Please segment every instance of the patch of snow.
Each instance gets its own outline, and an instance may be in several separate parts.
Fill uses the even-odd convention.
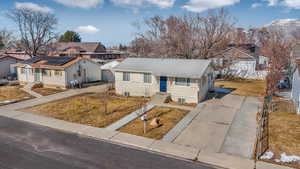
[[[298,156],[293,155],[289,156],[285,154],[287,153],[282,153],[281,156],[280,161],[283,162],[288,162],[286,163],[293,162],[300,161],[300,157]]]
[[[265,152],[260,158],[260,159],[269,160],[273,158],[274,154],[273,152],[269,151]]]
[[[16,100],[3,100],[5,101],[0,101],[0,104],[7,104],[16,102]]]
[[[282,162],[278,159],[273,160],[278,163],[280,162]]]

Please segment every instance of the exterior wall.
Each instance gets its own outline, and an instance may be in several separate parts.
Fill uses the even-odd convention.
[[[34,76],[33,69],[29,68],[25,68],[24,71],[24,73],[21,73],[21,67],[18,67],[17,70],[17,75],[19,82],[23,83],[27,83],[34,82]]]
[[[114,73],[112,70],[102,70],[102,76],[101,74],[102,78],[102,81],[111,83],[115,82],[115,78]]]
[[[55,70],[52,70],[46,69],[49,73],[48,75],[44,74],[42,70],[41,69],[41,73],[36,73],[35,69],[31,69],[30,67],[25,67],[24,72],[25,73],[21,73],[21,68],[19,67],[17,68],[18,80],[22,83],[26,83],[35,82],[36,80],[36,76],[39,76],[39,82],[43,83],[45,86],[54,87],[61,87],[65,88],[69,85],[71,80],[77,80],[82,83],[87,82],[100,81],[101,79],[101,72],[100,65],[97,64],[92,62],[87,59],[84,59],[69,67],[64,70],[60,70],[62,74],[55,74]],[[81,68],[81,76],[78,76],[78,72],[80,66]],[[85,71],[87,73],[84,73],[84,69]]]
[[[175,85],[175,77],[168,77],[167,86],[167,93],[171,94],[172,100],[176,101],[180,98],[184,98],[187,103],[198,103],[205,99],[207,93],[209,89],[213,88],[214,84],[214,76],[212,67],[208,67],[203,76],[202,79],[190,79],[190,86]],[[130,81],[123,81],[123,72],[115,72],[115,85],[116,93],[122,95],[126,92],[129,92],[131,96],[141,96],[150,97],[161,91],[160,90],[160,77],[152,76],[152,83],[144,83],[144,73],[130,72]]]
[[[18,79],[20,83],[25,83],[40,82],[44,84],[46,86],[60,87],[65,88],[66,86],[65,75],[65,71],[60,69],[61,73],[60,75],[56,75],[54,70],[46,70],[49,71],[49,75],[46,75],[42,73],[43,72],[37,74],[35,73],[35,69],[27,68],[24,69],[24,73],[21,73],[21,69],[19,66],[17,69]],[[35,76],[39,76],[40,81],[36,81],[36,80]]]
[[[4,59],[0,60],[0,78],[3,78],[6,77],[10,72],[11,74],[10,69],[10,65],[13,64],[17,63],[17,60],[16,59],[8,58],[2,58]]]
[[[256,62],[255,60],[251,61],[239,61],[230,66],[230,69],[235,70],[238,72],[236,73],[243,72],[251,73],[255,72]]]
[[[42,73],[41,74],[41,82],[46,86],[48,85],[49,87],[53,86],[57,87],[61,87],[65,88],[66,86],[65,73],[66,72],[62,70],[61,73],[61,75],[55,75],[55,71],[53,70],[48,70],[51,72],[50,75],[46,75]]]
[[[67,68],[66,69],[66,82],[68,86],[72,80],[77,80],[81,83],[92,82],[101,80],[101,69],[99,64],[93,62],[88,59],[83,59],[78,62]],[[81,72],[79,76],[79,71]],[[85,72],[87,73],[84,73]]]
[[[152,75],[152,83],[144,83],[144,74],[142,73],[135,73],[131,72],[130,75],[130,81],[123,81],[123,72],[115,72],[115,85],[116,93],[122,95],[126,92],[129,92],[131,96],[143,96],[150,97],[154,95],[158,92],[159,92],[159,79]]]
[[[296,107],[298,115],[299,113],[300,115],[300,79],[298,70],[297,68],[293,75],[292,89],[291,96],[292,99]]]
[[[175,78],[169,77],[168,80],[167,93],[170,93],[173,101],[178,101],[179,98],[183,98],[185,99],[187,103],[196,103],[200,102],[200,98],[198,96],[200,91],[199,88],[199,84],[198,86],[199,79],[191,79],[190,81],[190,85],[188,86],[175,85]]]

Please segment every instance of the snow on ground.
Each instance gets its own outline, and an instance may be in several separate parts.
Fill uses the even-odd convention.
[[[269,151],[265,152],[260,158],[260,159],[269,160],[273,158],[274,154],[273,152]]]
[[[281,156],[280,161],[283,162],[287,162],[287,163],[291,162],[295,162],[300,161],[300,157],[298,156],[292,155],[288,156],[290,155],[286,155],[286,153],[282,153]]]
[[[16,102],[16,100],[3,100],[5,101],[0,101],[0,104],[7,104]]]
[[[300,157],[298,156],[292,155],[288,155],[285,153],[283,153],[282,152],[281,157],[280,159],[274,159],[274,161],[278,163],[280,162],[287,163],[300,161]],[[260,158],[260,159],[265,160],[270,160],[274,157],[274,153],[270,151],[268,151],[264,153]]]

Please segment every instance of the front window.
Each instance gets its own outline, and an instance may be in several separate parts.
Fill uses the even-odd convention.
[[[175,84],[179,86],[190,86],[190,79],[188,78],[175,78]]]
[[[130,73],[128,72],[123,72],[123,81],[130,81]]]
[[[25,72],[25,69],[24,68],[20,68],[21,75],[22,74],[26,73]]]
[[[145,72],[144,77],[144,83],[152,83],[152,78],[151,74],[146,74]]]

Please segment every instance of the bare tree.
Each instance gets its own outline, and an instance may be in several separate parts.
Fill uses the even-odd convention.
[[[39,52],[44,52],[43,49],[47,48],[47,47],[51,42],[51,41],[55,39],[56,35],[54,32],[55,28],[57,24],[57,19],[53,14],[37,11],[35,11],[27,9],[15,9],[9,13],[8,16],[12,21],[14,21],[18,28],[21,38],[20,42],[22,48],[26,53],[32,57],[36,56]]]
[[[14,46],[15,42],[15,37],[14,37],[12,32],[11,32],[6,29],[2,29],[1,31],[0,29],[0,49],[7,49],[13,46]]]
[[[277,84],[281,79],[282,78],[285,71],[289,66],[291,60],[290,55],[292,49],[291,48],[291,41],[285,39],[283,34],[282,33],[278,31],[273,31],[275,32],[263,30],[263,32],[261,32],[261,38],[260,36],[262,46],[261,50],[261,54],[268,57],[269,59],[269,72],[267,76],[267,90],[266,92],[268,96],[273,96],[275,91],[277,90]]]
[[[199,14],[195,14],[180,16],[171,16],[166,19],[156,16],[146,20],[145,21],[146,32],[137,33],[137,38],[133,41],[135,52],[140,54],[144,54],[145,57],[168,57],[185,58],[189,59],[194,58],[211,58],[215,52],[222,50],[228,45],[229,40],[228,36],[234,23],[232,18],[226,10],[222,9],[217,11],[209,11],[206,17]]]
[[[296,28],[296,30],[292,31],[291,34],[293,38],[297,41],[300,41],[300,28],[298,28],[300,27]]]

